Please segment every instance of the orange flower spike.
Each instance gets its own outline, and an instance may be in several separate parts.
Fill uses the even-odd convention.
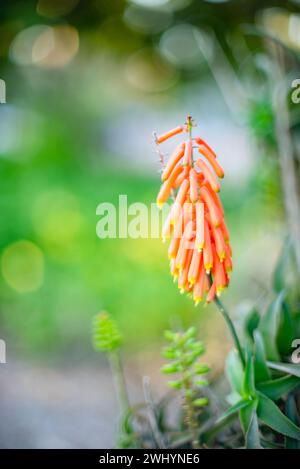
[[[163,181],[167,180],[176,165],[180,160],[183,157],[184,153],[185,143],[180,143],[177,147],[173,153],[170,157],[163,171],[162,176],[162,181]]]
[[[192,256],[188,272],[188,280],[191,285],[194,285],[198,276],[199,271],[200,267],[200,263],[202,258],[202,252],[199,252],[194,245],[194,249],[192,249]]]
[[[195,206],[196,214],[196,235],[195,246],[198,251],[202,251],[204,244],[204,204],[201,202],[196,202]]]
[[[221,219],[222,218],[220,214],[220,212],[216,205],[212,196],[209,190],[206,186],[202,186],[200,189],[200,195],[202,199],[205,203],[209,211],[212,222],[216,227],[220,225]]]
[[[220,190],[220,185],[215,176],[212,172],[208,167],[204,161],[202,161],[199,157],[196,162],[198,166],[203,173],[205,177],[214,191],[217,192],[221,191]]]
[[[199,146],[204,146],[206,149],[206,154],[204,153],[203,153],[205,157],[206,155],[207,154],[208,154],[213,157],[216,158],[216,154],[212,149],[202,138],[196,136],[195,141]]]
[[[210,233],[207,221],[205,219],[204,226],[204,241],[203,256],[204,268],[207,274],[209,274],[211,269],[213,265],[213,256],[211,242]]]
[[[183,169],[182,167],[179,163],[173,170],[170,176],[162,185],[156,200],[156,202],[159,208],[166,202],[170,195],[171,190],[177,178],[182,171]]]
[[[205,157],[208,161],[219,178],[223,178],[224,176],[224,171],[223,169],[218,162],[215,156],[214,156],[209,152],[207,150],[203,145],[200,145],[198,149],[198,152]]]
[[[215,297],[216,293],[216,286],[215,282],[213,282],[208,292],[206,300],[206,304],[207,304],[213,301]]]
[[[170,243],[168,251],[168,255],[170,259],[175,259],[177,254],[180,241],[180,239],[179,237],[173,236],[173,237]]]
[[[156,143],[159,144],[176,135],[182,132],[183,130],[183,126],[178,126],[158,136],[156,136]]]
[[[186,142],[185,147],[185,149],[183,159],[183,166],[190,166],[192,161],[192,139],[190,139]]]
[[[197,173],[193,167],[190,171],[189,175],[190,185],[190,198],[192,203],[196,203],[199,198],[199,190],[198,177]]]

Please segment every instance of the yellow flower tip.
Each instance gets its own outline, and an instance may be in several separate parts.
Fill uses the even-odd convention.
[[[181,288],[180,293],[182,296],[184,294],[184,290],[185,289]]]
[[[194,301],[195,307],[199,305],[198,304],[202,301],[202,298],[200,297],[194,297]]]
[[[225,244],[227,244],[227,246],[230,242],[230,238],[228,237],[229,238],[225,238]]]
[[[163,206],[164,204],[164,202],[157,202],[157,206],[160,210]]]
[[[162,239],[162,243],[166,243],[166,238],[164,236]]]
[[[200,254],[203,250],[203,248],[198,247],[197,249]]]
[[[178,276],[176,273],[173,277],[173,281],[175,284],[178,278]]]
[[[188,292],[187,295],[189,298],[192,298],[192,292]]]
[[[195,277],[192,277],[188,279],[188,280],[191,285],[191,286],[195,284],[196,280]]]

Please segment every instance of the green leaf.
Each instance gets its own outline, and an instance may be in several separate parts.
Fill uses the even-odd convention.
[[[257,384],[257,389],[272,400],[277,400],[282,397],[289,392],[293,390],[296,386],[300,384],[300,379],[297,377],[292,375],[288,375],[283,377],[276,379],[263,382]]]
[[[293,328],[292,315],[289,307],[286,301],[283,301],[282,306],[282,312],[281,321],[279,327],[278,335],[277,340],[277,346],[279,351],[281,355],[289,355],[291,351],[291,345],[293,338],[294,333]]]
[[[223,413],[221,417],[218,418],[216,423],[219,423],[230,416],[238,412],[242,409],[251,404],[251,403],[249,400],[243,399],[241,400],[232,406]]]
[[[244,378],[243,383],[243,392],[242,396],[247,398],[255,396],[255,392],[254,373],[254,360],[252,354],[252,352],[249,347],[247,347],[246,352],[246,362]]]
[[[246,334],[252,339],[253,339],[253,334],[254,332],[257,328],[259,324],[260,319],[260,315],[258,311],[255,309],[253,309],[248,315],[246,319],[244,327],[245,329]]]
[[[258,392],[259,399],[258,403],[257,412],[258,417],[261,421],[274,430],[282,434],[298,440],[300,441],[300,428],[298,427],[290,420],[283,414],[273,401],[264,395]]]
[[[291,242],[289,238],[287,238],[284,243],[276,266],[274,271],[273,278],[273,287],[275,291],[279,293],[281,291],[285,288],[285,279],[286,269],[290,259]]]
[[[287,416],[294,424],[299,425],[299,421],[295,399],[295,398],[296,397],[291,394],[290,394],[287,399],[286,406],[286,412]],[[286,440],[286,448],[289,449],[299,449],[300,445],[299,441],[289,437],[287,437]]]
[[[261,381],[265,381],[271,378],[270,372],[267,366],[265,352],[264,344],[262,336],[259,330],[255,330],[254,333],[255,358],[254,364],[255,372],[255,382],[257,383]]]
[[[292,364],[276,362],[268,361],[267,362],[268,367],[275,370],[282,371],[283,373],[290,374],[296,376],[300,378],[300,365],[296,364]]]
[[[264,339],[266,354],[269,359],[279,361],[279,353],[277,349],[277,339],[278,331],[280,323],[281,315],[282,304],[285,294],[282,290],[271,304],[266,313],[263,317],[260,324],[259,328],[261,332]]]
[[[252,412],[257,406],[257,400],[248,400],[248,405],[240,409],[239,415],[241,426],[244,434],[245,436],[247,432],[251,421]]]
[[[240,395],[242,395],[242,388],[244,377],[244,373],[242,365],[237,352],[232,349],[227,356],[226,361],[225,367],[226,371],[226,375],[230,384],[232,389]]]
[[[262,447],[260,443],[260,438],[258,422],[256,410],[255,406],[252,410],[249,424],[248,429],[245,436],[245,443],[246,449],[262,449]]]

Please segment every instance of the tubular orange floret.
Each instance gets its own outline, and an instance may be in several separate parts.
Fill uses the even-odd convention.
[[[172,230],[171,217],[171,209],[166,219],[162,228],[162,239],[164,243],[166,240],[166,239],[170,238]]]
[[[185,262],[188,250],[187,248],[188,242],[185,237],[182,237],[180,241],[179,247],[177,252],[175,264],[176,267],[179,271],[182,270]]]
[[[178,237],[173,236],[173,237],[170,243],[168,251],[168,255],[170,259],[172,259],[176,258],[177,253],[180,241],[180,238]]]
[[[198,149],[198,152],[205,157],[208,161],[219,178],[223,178],[224,176],[224,171],[222,167],[220,165],[215,157],[210,153],[207,150],[203,145],[200,145]]]
[[[202,299],[207,286],[207,279],[205,271],[203,267],[203,263],[201,259],[200,263],[199,274],[195,283],[193,293],[193,298],[196,306]]]
[[[195,206],[196,216],[196,233],[195,248],[199,250],[200,252],[203,248],[204,244],[204,206],[203,202],[196,202]]]
[[[182,171],[183,169],[182,167],[179,163],[173,170],[170,176],[162,185],[156,200],[157,204],[159,208],[166,202],[170,195],[170,193],[174,183],[179,175]]]
[[[177,134],[181,133],[183,130],[183,126],[178,126],[158,136],[156,136],[156,143],[160,144],[161,143],[174,136]]]
[[[198,178],[197,173],[193,167],[190,171],[189,175],[190,185],[190,198],[192,203],[196,203],[199,198],[199,189]]]
[[[213,252],[213,257],[214,261],[213,274],[214,280],[216,287],[216,292],[218,296],[222,291],[223,291],[227,284],[224,268],[223,264],[221,263],[217,254],[215,246],[214,245],[212,246]]]
[[[196,162],[198,166],[203,173],[205,177],[209,183],[212,188],[215,192],[219,192],[220,190],[220,185],[213,173],[211,171],[206,164],[206,163],[199,158]]]
[[[173,169],[183,156],[184,154],[185,143],[180,143],[177,147],[173,153],[170,157],[163,171],[162,176],[162,181],[165,181],[170,175]]]
[[[206,302],[207,304],[213,301],[215,297],[216,293],[216,285],[214,281],[211,285],[207,295]]]
[[[202,199],[206,205],[208,209],[212,222],[216,227],[220,225],[221,219],[222,217],[219,211],[209,190],[206,186],[202,186],[200,189],[200,195]]]
[[[223,233],[220,228],[218,228],[212,227],[212,231],[215,244],[216,252],[221,262],[225,259],[226,255],[226,247],[224,238]]]
[[[229,242],[229,232],[226,224],[224,218],[221,220],[220,227],[220,228],[222,231],[225,242],[227,245]]]
[[[176,267],[176,263],[175,259],[171,259],[170,264],[170,270],[172,277],[173,275],[174,281],[178,278],[179,273],[177,268]]]
[[[202,252],[199,252],[195,247],[192,251],[192,255],[191,260],[189,267],[188,274],[188,280],[190,284],[194,285],[198,276],[200,265],[201,260],[202,256]]]
[[[185,145],[185,149],[183,159],[183,166],[190,166],[192,161],[192,141],[190,138],[186,143]]]
[[[181,289],[185,289],[187,285],[188,279],[189,266],[191,261],[192,255],[192,251],[190,248],[187,252],[186,259],[183,268],[180,273],[178,279],[178,288]]]
[[[207,153],[208,154],[213,157],[216,158],[216,154],[212,149],[206,142],[206,141],[199,137],[197,137],[196,136],[195,141],[199,146],[204,146],[206,149],[206,154],[203,153],[205,157]]]
[[[211,240],[210,233],[207,221],[205,219],[204,224],[204,239],[203,258],[204,268],[206,272],[206,273],[210,273],[210,271],[213,265],[213,257],[211,244]]]

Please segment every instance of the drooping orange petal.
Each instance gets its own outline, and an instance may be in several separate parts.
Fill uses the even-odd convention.
[[[197,173],[193,167],[190,171],[189,175],[190,185],[190,198],[192,203],[196,203],[199,198],[199,190],[198,177]]]
[[[225,273],[223,263],[221,263],[217,254],[215,246],[214,245],[212,246],[213,252],[213,260],[214,258],[213,272],[214,282],[216,286],[216,290],[217,294],[220,294],[226,286],[227,285]]]
[[[195,141],[199,146],[204,145],[207,151],[206,153],[209,154],[215,158],[216,158],[216,154],[212,149],[206,142],[206,141],[199,137],[197,137],[196,136]],[[203,153],[205,156],[207,155]]]
[[[200,252],[203,248],[204,244],[204,206],[203,202],[196,202],[195,206],[196,214],[196,235],[195,246]]]
[[[170,259],[176,258],[177,253],[180,242],[180,238],[178,237],[173,236],[173,237],[170,243],[168,251],[168,255]]]
[[[191,165],[192,157],[192,140],[190,139],[186,142],[185,147],[185,149],[183,159],[183,166],[189,166]]]
[[[156,200],[158,207],[160,207],[166,202],[170,195],[171,190],[173,186],[173,184],[176,180],[178,176],[183,170],[182,166],[181,164],[177,164],[177,165],[173,170],[170,176],[162,185]]]
[[[198,149],[199,153],[203,155],[208,161],[219,178],[223,178],[224,176],[224,171],[223,169],[218,162],[215,156],[208,152],[206,147],[204,145],[200,145]]]
[[[181,133],[183,130],[183,126],[178,126],[156,137],[156,143],[160,144],[161,143],[177,134]]]
[[[192,256],[192,251],[190,248],[187,253],[184,265],[179,275],[178,280],[178,288],[181,289],[185,289],[188,280],[188,276],[189,268]]]
[[[215,244],[216,250],[217,255],[221,262],[225,259],[226,255],[226,246],[223,233],[221,229],[220,228],[212,227],[212,232]]]
[[[216,293],[216,285],[214,281],[210,287],[206,300],[206,303],[209,303],[213,301],[215,297]]]
[[[193,294],[193,298],[196,306],[202,299],[206,288],[206,284],[207,280],[206,273],[203,267],[203,261],[201,260],[200,264],[199,273],[196,282],[194,286]]]
[[[171,215],[172,210],[171,209],[166,219],[162,228],[162,237],[164,243],[166,239],[170,238],[172,230]]]
[[[211,219],[213,223],[216,227],[220,225],[221,219],[222,217],[218,208],[215,203],[213,198],[210,192],[206,186],[202,186],[200,189],[200,195],[202,199],[205,203],[207,207],[211,217]]]
[[[194,247],[190,264],[188,272],[188,280],[191,285],[195,284],[199,272],[200,264],[202,257],[202,252],[200,252]]]
[[[173,153],[170,157],[163,171],[162,176],[162,181],[165,181],[170,175],[172,171],[181,158],[183,157],[184,153],[185,143],[182,143],[178,145]]]
[[[175,265],[176,267],[179,271],[182,270],[185,262],[188,251],[188,242],[185,237],[182,237],[180,241],[179,247],[177,252]]]
[[[203,255],[204,267],[206,272],[209,273],[213,265],[213,257],[211,243],[210,233],[207,221],[205,219],[204,224],[204,242]]]
[[[205,177],[215,192],[219,192],[220,190],[220,185],[214,174],[212,172],[208,167],[204,161],[199,158],[196,162],[198,166],[203,173]]]

